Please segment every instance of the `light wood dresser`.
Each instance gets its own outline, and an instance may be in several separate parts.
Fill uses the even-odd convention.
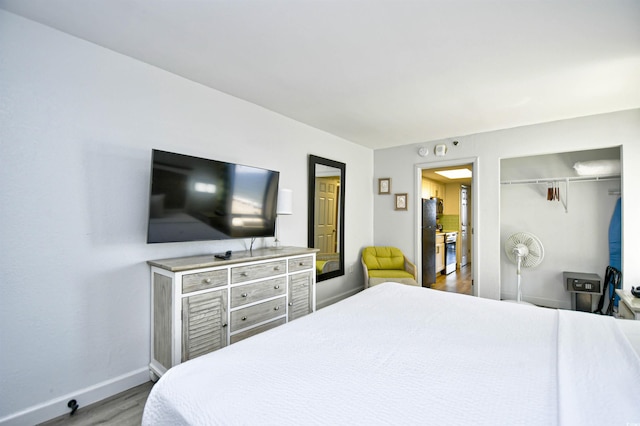
[[[618,306],[618,311],[619,317],[625,319],[640,320],[640,299],[633,296],[629,290],[616,289],[616,293],[620,298]]]
[[[257,249],[250,252],[234,252],[229,260],[220,260],[211,255],[176,258],[147,261],[151,268],[151,352],[150,373],[152,380],[156,380],[171,367],[201,355],[211,352],[315,311],[315,260],[317,249],[285,247],[278,249]]]

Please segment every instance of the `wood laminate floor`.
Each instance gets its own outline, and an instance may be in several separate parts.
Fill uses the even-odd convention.
[[[97,425],[140,426],[144,406],[154,382],[148,382],[106,399],[85,407],[80,406],[76,413],[72,416],[68,414],[51,420],[41,424],[46,426],[53,425],[88,426]]]
[[[470,263],[447,275],[443,275],[437,274],[436,283],[431,285],[432,290],[433,289],[470,295],[472,294],[472,279],[471,272],[472,270]]]

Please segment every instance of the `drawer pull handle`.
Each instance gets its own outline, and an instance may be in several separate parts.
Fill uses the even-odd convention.
[[[304,266],[304,262],[300,262],[299,265],[300,266]]]
[[[225,327],[227,327],[227,323],[226,323],[222,324],[223,329]]]
[[[243,293],[241,296],[244,298],[248,297],[248,294],[247,293]]]
[[[241,272],[241,274],[240,275],[244,277],[247,277],[248,276],[246,272]]]
[[[289,302],[288,304],[289,306],[293,306],[293,302]]]
[[[276,311],[280,309],[280,308],[281,307],[277,306],[275,307],[274,308],[275,312]]]
[[[281,287],[279,285],[275,285],[274,288],[274,289],[278,289]]]
[[[242,321],[246,321],[247,317],[242,317],[241,319]]]
[[[210,278],[206,278],[205,280],[204,278],[204,282],[207,284],[210,284],[211,283],[211,279]]]
[[[275,266],[274,269],[275,271],[279,271],[280,269],[280,267],[279,266]]]

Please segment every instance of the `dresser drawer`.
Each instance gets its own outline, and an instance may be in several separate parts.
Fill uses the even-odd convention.
[[[249,284],[242,285],[231,288],[231,307],[233,308],[273,297],[280,295],[284,295],[286,291],[286,276],[276,278]]]
[[[624,319],[628,319],[632,320],[636,318],[633,312],[629,308],[623,300],[619,300],[618,310],[619,316]]]
[[[288,260],[288,264],[289,272],[294,272],[302,270],[311,269],[314,267],[313,262],[313,256],[304,256],[306,257],[301,257]]]
[[[286,273],[286,260],[279,261],[275,261],[246,266],[233,267],[231,270],[231,283],[233,284],[240,283],[262,278],[272,277]]]
[[[228,273],[226,269],[218,270],[183,275],[182,280],[182,294],[226,285],[228,281]]]
[[[232,335],[230,338],[230,343],[232,344],[250,337],[276,327],[282,325],[286,323],[286,318],[281,318],[259,326],[254,327],[236,334]]]
[[[237,310],[231,312],[231,332],[236,331],[285,314],[286,312],[285,297],[280,298]]]

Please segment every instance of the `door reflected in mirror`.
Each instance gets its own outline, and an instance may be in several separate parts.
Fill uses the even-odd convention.
[[[345,164],[340,162],[310,155],[309,160],[309,197],[308,204],[309,208],[308,223],[308,247],[319,249],[316,265],[316,280],[320,281],[339,276],[344,275],[344,238]]]

